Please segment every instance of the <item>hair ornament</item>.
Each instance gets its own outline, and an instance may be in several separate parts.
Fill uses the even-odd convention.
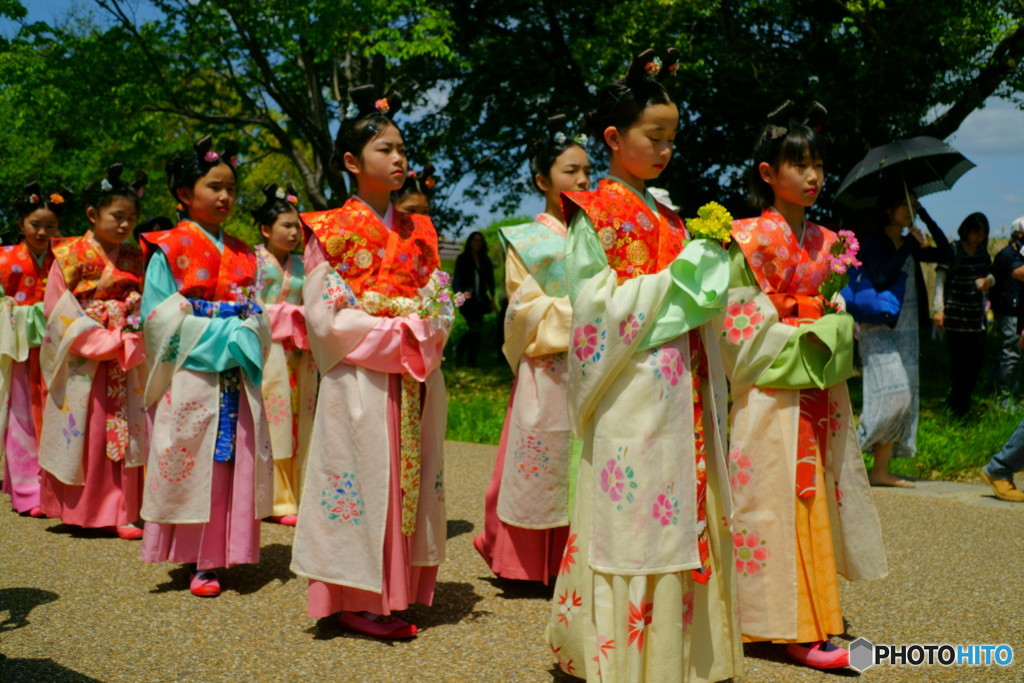
[[[784,136],[788,134],[788,128],[786,127],[773,124],[768,125],[768,132],[772,140],[774,140]]]
[[[113,188],[113,186],[108,178],[103,178],[99,186],[102,191],[107,192],[111,191]]]
[[[374,85],[363,85],[349,90],[350,104],[346,112],[346,119],[354,119],[374,113],[382,114],[390,117],[398,113],[402,104],[402,96],[393,90],[381,94]]]
[[[359,108],[354,102],[350,102],[347,107],[345,113],[345,119],[353,119],[357,118],[360,114]]]
[[[50,203],[56,205],[60,205],[65,202],[65,198],[59,193],[54,193],[50,194],[49,201]]]
[[[554,141],[559,145],[563,144],[567,141],[567,137],[564,132],[559,131],[553,137]]]
[[[386,97],[375,100],[374,107],[376,110],[386,114],[390,109],[388,99]]]
[[[220,158],[217,152],[210,150],[205,153],[203,160],[208,163],[218,162]]]
[[[662,61],[659,56],[655,56],[644,65],[644,70],[647,75],[653,78],[659,74],[663,65]]]
[[[41,198],[39,194],[31,194],[29,197],[29,201],[34,204],[37,204],[41,202]]]
[[[428,190],[432,190],[435,186],[437,181],[435,177],[429,176],[424,180],[423,184]]]

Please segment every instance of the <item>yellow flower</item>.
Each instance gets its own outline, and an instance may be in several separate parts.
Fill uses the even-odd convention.
[[[686,221],[686,228],[693,238],[714,240],[726,244],[730,241],[730,234],[733,218],[726,208],[717,202],[711,202],[699,208],[697,217]]]

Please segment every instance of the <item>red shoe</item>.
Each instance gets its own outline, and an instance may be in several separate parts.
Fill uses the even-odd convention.
[[[340,625],[347,630],[376,638],[387,639],[400,639],[416,637],[418,631],[416,626],[398,618],[388,622],[376,621],[360,614],[352,612],[342,612],[340,619]]]
[[[221,589],[216,573],[212,571],[200,571],[193,574],[190,583],[190,590],[193,595],[200,597],[215,597],[219,596]]]
[[[829,650],[823,649],[824,644],[830,641],[820,641],[811,645],[793,644],[787,644],[787,654],[796,661],[810,667],[818,669],[829,669],[842,668],[849,665],[849,650],[835,646]]]
[[[280,524],[286,526],[295,526],[297,523],[297,515],[284,515],[282,516],[272,516],[267,518],[269,521]]]
[[[36,518],[46,518],[40,506],[35,506],[28,511],[28,516]]]
[[[115,527],[115,532],[118,538],[128,540],[137,540],[142,538],[144,533],[143,529],[133,525],[127,525]]]

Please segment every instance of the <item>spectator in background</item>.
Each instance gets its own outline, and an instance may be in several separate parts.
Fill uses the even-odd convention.
[[[990,298],[995,318],[995,326],[1000,342],[1000,353],[995,372],[995,390],[1002,408],[1009,408],[1018,392],[1018,387],[1021,353],[1017,311],[1021,290],[1020,281],[1024,279],[1024,216],[1013,221],[1009,244],[996,255],[992,267],[995,283],[990,292]]]
[[[985,355],[987,322],[986,315],[986,293],[996,281],[992,274],[992,261],[987,248],[989,221],[983,213],[975,212],[964,219],[958,230],[959,240],[953,244],[953,259],[949,262],[942,262],[937,266],[933,304],[933,323],[937,328],[945,330],[950,362],[951,388],[948,403],[955,416],[963,418],[969,412],[972,394],[981,370]]]
[[[458,344],[455,358],[471,366],[477,366],[477,356],[481,340],[481,330],[484,316],[495,311],[494,297],[495,291],[494,266],[488,254],[487,246],[484,236],[481,232],[475,231],[467,238],[463,252],[457,257],[454,270],[453,285],[454,292],[461,292],[467,295],[467,299],[459,311],[466,321],[468,329]]]

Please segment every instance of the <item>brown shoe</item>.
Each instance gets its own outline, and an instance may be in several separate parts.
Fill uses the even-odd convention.
[[[995,493],[996,497],[1002,500],[1012,502],[1024,502],[1024,493],[1016,488],[1014,482],[1005,480],[995,479],[989,476],[983,469],[981,472],[982,479],[991,486]]]

